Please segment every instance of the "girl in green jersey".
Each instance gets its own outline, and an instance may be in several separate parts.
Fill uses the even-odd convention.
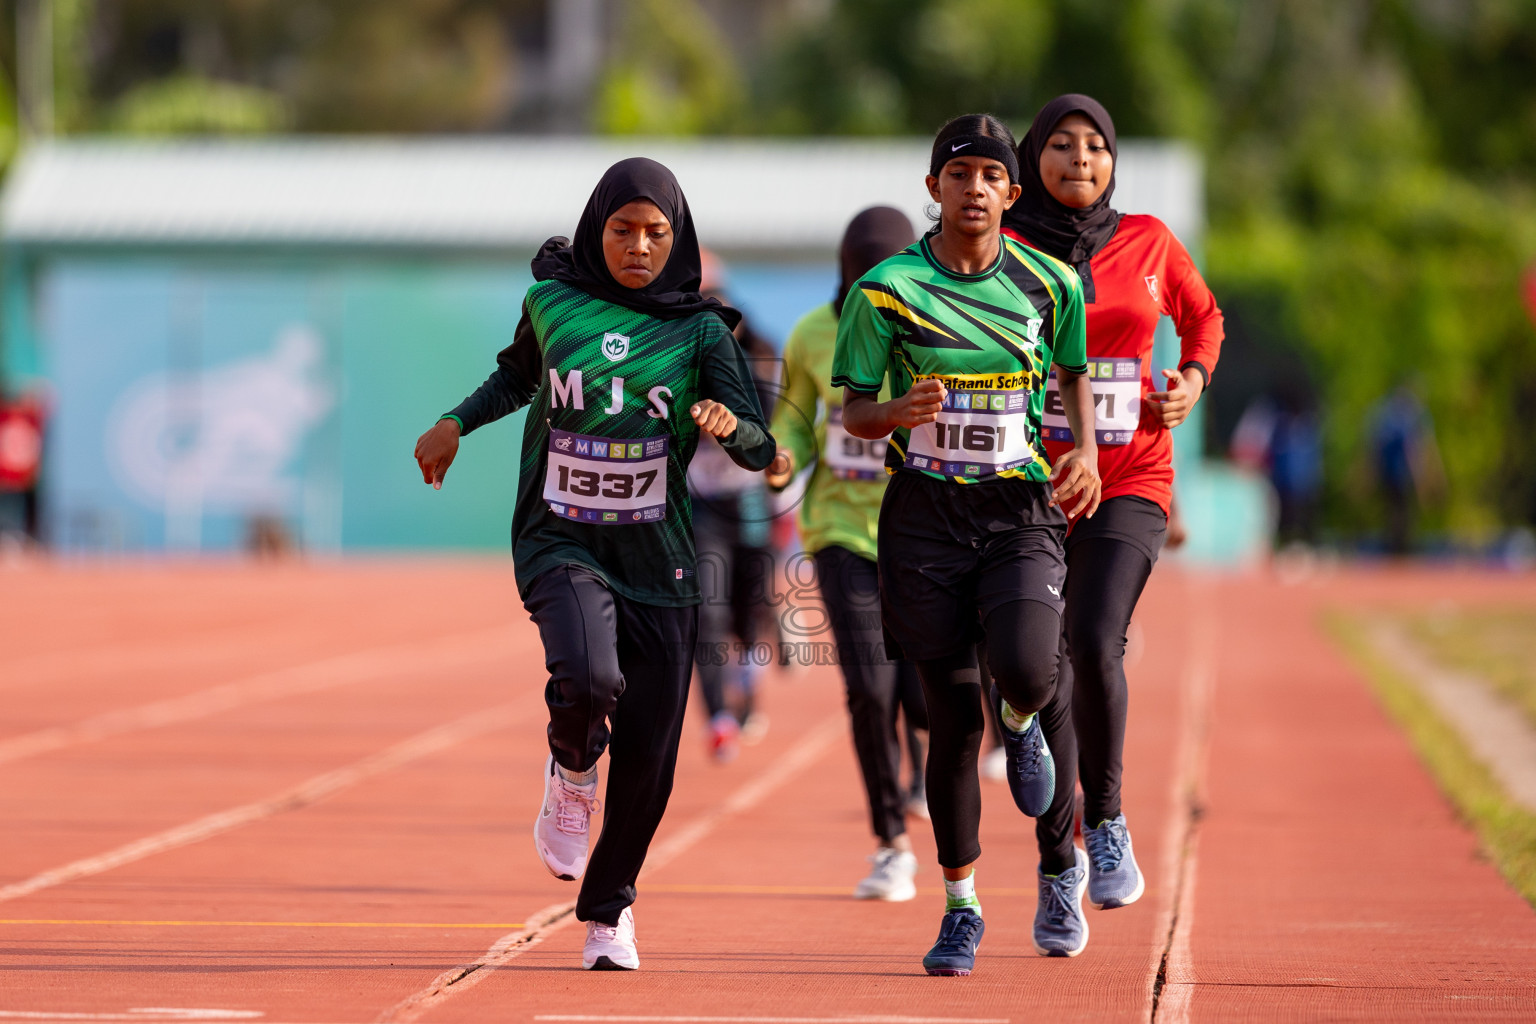
[[[497,356],[497,368],[479,389],[420,438],[415,452],[425,482],[439,488],[464,434],[528,405],[512,537],[518,587],[546,648],[549,756],[543,772],[544,800],[534,828],[535,848],[548,871],[565,880],[583,878],[575,915],[589,927],[582,962],[587,969],[637,969],[633,911],[635,883],[671,790],[696,642],[699,596],[685,472],[703,431],[713,435],[737,464],[755,471],[767,468],[775,455],[743,356],[730,330],[740,314],[699,294],[700,254],[687,203],[670,170],[640,157],[615,164],[600,180],[580,218],[574,244],[555,237],[540,250],[513,343]],[[588,862],[588,826],[597,801],[597,761],[606,748],[611,758],[603,830]]]
[[[1038,717],[1054,691],[1065,566],[1066,514],[1092,516],[1100,489],[1092,430],[1093,398],[1087,384],[1082,286],[1069,267],[1001,236],[1001,215],[1021,194],[1014,139],[1004,124],[989,115],[966,115],[948,122],[935,138],[926,185],[939,208],[939,222],[920,242],[876,266],[851,289],[840,319],[831,379],[845,390],[844,427],[858,438],[890,436],[885,464],[894,472],[881,505],[878,548],[882,617],[889,640],[919,666],[929,713],[928,799],[948,897],[940,934],[923,963],[929,974],[969,975],[984,928],[973,882],[973,863],[980,857],[978,756],[984,725],[976,644],[984,639],[992,676],[1001,694],[1010,788],[1021,811],[1038,816],[1054,795],[1054,769]],[[1040,440],[1046,374],[1054,368],[1078,445],[1051,466]],[[893,398],[881,401],[880,390],[888,380]]]

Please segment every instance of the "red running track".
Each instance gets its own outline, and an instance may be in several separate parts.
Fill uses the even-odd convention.
[[[1512,577],[1354,570],[1288,588],[1265,578],[1222,579],[1159,567],[1139,614],[1125,803],[1149,889],[1135,907],[1090,914],[1091,946],[1076,960],[1042,960],[1029,948],[1035,861],[1031,823],[1017,815],[1001,787],[987,787],[979,884],[989,926],[977,972],[968,979],[927,979],[918,964],[936,929],[941,893],[927,826],[912,823],[923,870],[916,902],[875,906],[846,898],[871,847],[835,670],[823,666],[768,678],[769,737],[726,767],[705,760],[701,720],[690,720],[674,798],[636,904],[643,970],[635,975],[580,972],[581,929],[566,913],[575,889],[543,872],[528,840],[544,758],[541,653],[503,561],[85,567],[32,563],[0,572],[0,1021],[494,1021],[814,1024],[856,1018],[863,1024],[1019,1024],[1026,1021],[1536,1020],[1536,917],[1485,862],[1352,668],[1322,638],[1319,610],[1441,600],[1536,603],[1536,587]]]

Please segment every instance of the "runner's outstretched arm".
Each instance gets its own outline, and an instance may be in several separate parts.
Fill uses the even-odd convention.
[[[542,355],[525,308],[515,331],[513,343],[497,355],[497,367],[480,387],[418,439],[414,453],[425,482],[440,490],[446,473],[456,456],[460,436],[518,410],[530,402],[539,385]]]

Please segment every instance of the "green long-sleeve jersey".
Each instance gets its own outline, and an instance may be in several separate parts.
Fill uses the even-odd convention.
[[[512,527],[515,574],[522,594],[537,576],[560,564],[580,564],[597,571],[617,594],[642,603],[676,607],[700,602],[686,473],[701,433],[688,410],[699,399],[717,400],[738,416],[738,428],[720,444],[736,463],[755,472],[768,467],[776,446],[764,423],[752,378],[739,345],[721,318],[709,312],[666,321],[595,298],[569,284],[547,279],[529,288],[513,344],[498,355],[498,367],[480,388],[450,413],[467,433],[527,405],[518,491]]]

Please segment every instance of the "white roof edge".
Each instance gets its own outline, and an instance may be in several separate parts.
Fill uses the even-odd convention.
[[[921,225],[928,199],[922,183],[930,142],[919,138],[767,138],[654,139],[568,136],[502,136],[498,137],[289,137],[252,140],[133,140],[79,137],[35,145],[22,152],[0,199],[0,238],[10,245],[341,245],[432,248],[530,248],[552,234],[570,234],[592,184],[609,164],[628,155],[650,155],[672,168],[685,188],[704,244],[729,251],[832,249],[851,215],[870,204],[893,204]],[[1193,148],[1181,143],[1124,140],[1120,146],[1116,207],[1158,215],[1188,242],[1196,242],[1202,226],[1201,163]]]

